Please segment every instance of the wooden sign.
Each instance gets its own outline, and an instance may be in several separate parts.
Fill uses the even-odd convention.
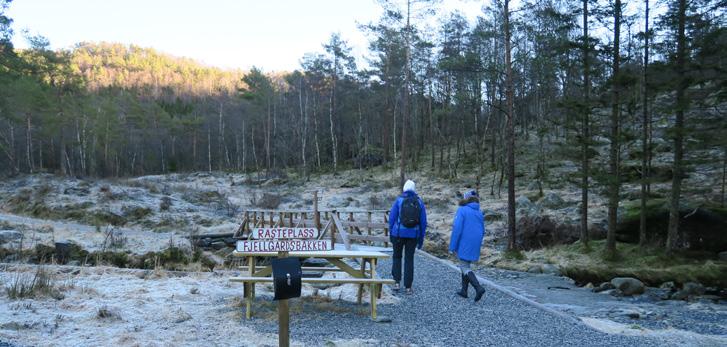
[[[303,228],[281,227],[276,228],[256,228],[252,230],[252,239],[261,239],[268,240],[273,239],[277,240],[284,239],[316,239],[319,235],[319,230],[315,228]]]
[[[304,239],[286,240],[270,239],[272,240],[241,240],[237,242],[236,250],[239,252],[286,252],[309,251],[326,251],[334,249],[331,240],[319,240],[315,239],[309,240]]]

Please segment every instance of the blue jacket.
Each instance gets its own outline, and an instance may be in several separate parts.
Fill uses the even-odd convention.
[[[465,205],[459,207],[457,211],[454,219],[450,241],[449,251],[452,252],[456,251],[459,259],[467,261],[477,261],[480,256],[480,250],[485,232],[484,218],[478,202],[470,202]]]
[[[399,223],[399,214],[400,208],[404,198],[413,195],[418,197],[416,193],[411,191],[406,191],[396,199],[391,208],[389,216],[389,225],[390,235],[393,239],[394,237],[407,238],[417,238],[417,246],[421,249],[426,231],[427,224],[426,209],[420,197],[419,202],[421,208],[420,215],[420,223],[417,227],[407,228]]]

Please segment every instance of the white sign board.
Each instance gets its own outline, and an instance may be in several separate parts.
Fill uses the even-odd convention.
[[[327,251],[333,249],[331,240],[306,240],[302,239],[292,240],[276,240],[241,240],[237,242],[236,250],[239,252],[281,252],[285,251],[289,252],[306,251]]]
[[[315,228],[301,228],[279,227],[277,228],[256,228],[252,230],[252,239],[268,240],[275,239],[273,240],[288,239],[314,239],[319,237],[319,230]]]

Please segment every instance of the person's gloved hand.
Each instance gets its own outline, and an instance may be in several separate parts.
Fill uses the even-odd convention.
[[[419,239],[417,243],[417,249],[420,249],[421,251],[423,244],[423,239]]]
[[[398,240],[398,238],[392,235],[390,235],[389,238],[390,238],[390,242],[392,243],[396,243]]]

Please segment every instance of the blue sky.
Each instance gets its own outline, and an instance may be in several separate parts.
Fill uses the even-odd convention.
[[[376,21],[382,13],[381,7],[373,0],[210,0],[204,1],[172,0],[16,0],[11,3],[8,14],[14,21],[15,36],[13,42],[17,48],[28,47],[21,30],[27,29],[30,33],[43,35],[50,40],[52,48],[67,48],[80,41],[104,41],[130,43],[153,48],[177,56],[190,57],[211,66],[247,69],[254,65],[267,71],[296,69],[303,54],[322,50],[322,43],[328,40],[332,32],[339,32],[354,49],[354,54],[360,59],[366,51],[367,40],[356,24]],[[457,8],[473,19],[479,12],[482,1],[443,0],[442,6],[447,12]]]

